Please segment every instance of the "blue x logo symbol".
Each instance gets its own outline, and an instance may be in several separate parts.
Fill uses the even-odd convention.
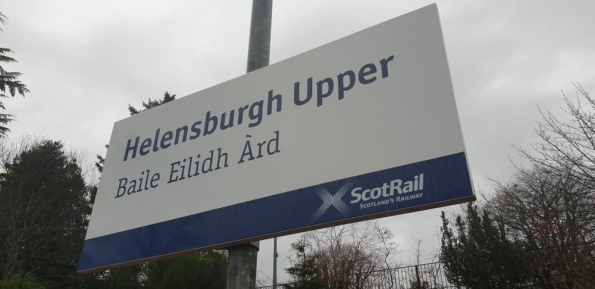
[[[334,194],[336,195],[331,195],[323,186],[319,186],[314,189],[315,193],[323,200],[323,203],[313,215],[310,219],[310,223],[315,223],[331,206],[336,208],[345,218],[351,215],[351,209],[343,202],[342,198],[345,194],[353,185],[354,181],[350,179],[346,181],[344,185]]]

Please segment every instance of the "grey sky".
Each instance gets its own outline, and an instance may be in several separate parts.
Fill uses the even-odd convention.
[[[0,10],[9,17],[0,46],[14,49],[19,63],[8,66],[8,70],[23,72],[22,80],[32,91],[24,98],[5,99],[6,112],[16,115],[18,121],[10,124],[12,138],[25,133],[36,133],[78,149],[86,149],[90,163],[96,154],[105,154],[104,146],[109,140],[113,123],[128,116],[127,104],[137,106],[148,98],[160,98],[166,90],[181,97],[245,74],[251,1],[235,1],[77,0],[5,0],[0,3]],[[558,106],[563,104],[560,89],[572,96],[575,92],[570,81],[578,82],[588,91],[595,92],[595,21],[592,16],[595,9],[595,1],[453,1],[436,1],[439,8],[457,103],[477,193],[489,193],[488,176],[507,181],[514,169],[509,159],[519,160],[512,144],[527,146],[536,140],[533,130],[538,114],[537,106],[559,112]],[[432,3],[428,1],[277,0],[274,4],[271,64]],[[403,262],[409,262],[409,251],[414,250],[412,237],[425,240],[424,250],[429,254],[438,246],[439,209],[382,219],[382,223],[390,227],[401,245]],[[272,241],[263,241],[258,268],[271,277]],[[280,274],[291,243],[296,236],[280,237]]]

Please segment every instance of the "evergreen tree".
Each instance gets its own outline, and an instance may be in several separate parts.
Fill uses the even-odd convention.
[[[444,263],[450,281],[456,285],[473,288],[592,288],[595,284],[595,201],[592,190],[576,179],[571,171],[563,175],[559,175],[561,170],[550,171],[541,167],[535,167],[530,170],[520,170],[511,184],[498,184],[494,193],[487,201],[483,208],[468,204],[463,214],[456,217],[453,230],[451,223],[443,214],[441,259]]]
[[[91,206],[88,201],[89,188],[85,185],[78,162],[64,151],[62,143],[54,141],[44,140],[27,142],[12,154],[3,154],[2,173],[0,179],[0,275],[5,278],[32,274],[47,288],[78,288],[81,281],[76,274],[76,268]]]
[[[36,281],[34,277],[30,274],[26,274],[22,276],[16,275],[12,277],[0,280],[0,289],[44,289],[44,287]]]
[[[307,254],[307,249],[308,243],[303,239],[291,244],[292,249],[295,253],[294,258],[291,263],[291,267],[285,269],[293,281],[292,283],[283,286],[287,289],[319,289],[324,288],[324,282],[322,278],[320,270],[317,266],[315,256]]]
[[[227,260],[227,255],[221,251],[209,251],[211,252],[199,253],[177,258],[148,263],[144,266],[146,279],[143,283],[143,288],[153,289],[168,288],[192,289],[196,288],[207,289],[220,289],[225,287]]]
[[[522,282],[517,264],[510,256],[521,255],[519,249],[504,236],[503,228],[498,226],[491,218],[487,210],[482,210],[472,203],[468,203],[462,216],[457,216],[454,226],[456,231],[453,231],[452,225],[442,212],[442,219],[441,260],[444,264],[449,281],[455,285],[473,288],[513,288],[513,284]]]
[[[25,92],[29,92],[25,84],[21,83],[19,79],[22,73],[16,72],[10,72],[6,70],[0,64],[0,97],[6,98],[9,97],[14,97],[17,93],[25,97]],[[0,113],[0,137],[4,136],[9,130],[6,126],[8,123],[14,120],[11,114]],[[18,62],[14,58],[7,55],[8,53],[12,53],[11,49],[0,47],[0,63],[11,63]],[[7,20],[6,16],[0,12],[0,24],[6,24]],[[0,109],[5,109],[4,103],[0,102]]]
[[[138,114],[145,111],[161,105],[172,101],[175,100],[176,95],[172,95],[167,92],[167,90],[164,94],[163,98],[158,100],[152,100],[149,98],[147,102],[142,101],[142,105],[143,109],[139,110],[129,104],[128,109],[130,113],[131,116],[134,115]]]

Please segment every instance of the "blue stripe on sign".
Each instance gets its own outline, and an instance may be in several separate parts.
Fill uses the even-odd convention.
[[[226,244],[239,240],[252,239],[281,232],[294,231],[322,224],[344,222],[349,219],[379,214],[395,214],[404,209],[468,197],[473,195],[465,154],[459,153],[452,155],[326,183],[275,195],[147,226],[86,240],[85,240],[77,271],[85,271],[174,253]]]

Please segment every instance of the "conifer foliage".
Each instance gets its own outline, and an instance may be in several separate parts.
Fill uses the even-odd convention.
[[[17,62],[16,59],[8,55],[13,52],[12,49],[0,47],[0,97],[4,98],[13,97],[18,93],[23,96],[29,91],[26,86],[18,79],[22,74],[18,72],[11,72],[6,70],[2,65],[6,63],[12,63]],[[3,137],[9,130],[6,126],[8,123],[14,120],[13,115],[4,113],[0,113],[0,137]],[[6,24],[7,18],[4,14],[0,12],[0,24]],[[0,109],[4,110],[5,108],[3,102],[0,102]],[[2,31],[1,27],[0,31]]]
[[[18,143],[3,141],[0,148],[1,152],[0,197],[0,279],[15,280],[29,276],[34,276],[47,288],[76,288],[82,280],[76,277],[76,267],[86,228],[90,207],[88,199],[89,188],[86,186],[78,160],[64,150],[62,143],[48,140],[37,140],[30,138],[24,138]]]
[[[443,214],[441,259],[445,264],[450,281],[456,285],[474,288],[595,288],[595,101],[580,85],[576,84],[577,100],[565,97],[566,107],[562,109],[566,116],[560,118],[550,111],[541,111],[543,117],[535,131],[540,140],[529,149],[519,149],[521,154],[531,165],[527,167],[520,166],[509,183],[495,182],[494,189],[482,205],[468,205],[462,214],[450,219]]]

